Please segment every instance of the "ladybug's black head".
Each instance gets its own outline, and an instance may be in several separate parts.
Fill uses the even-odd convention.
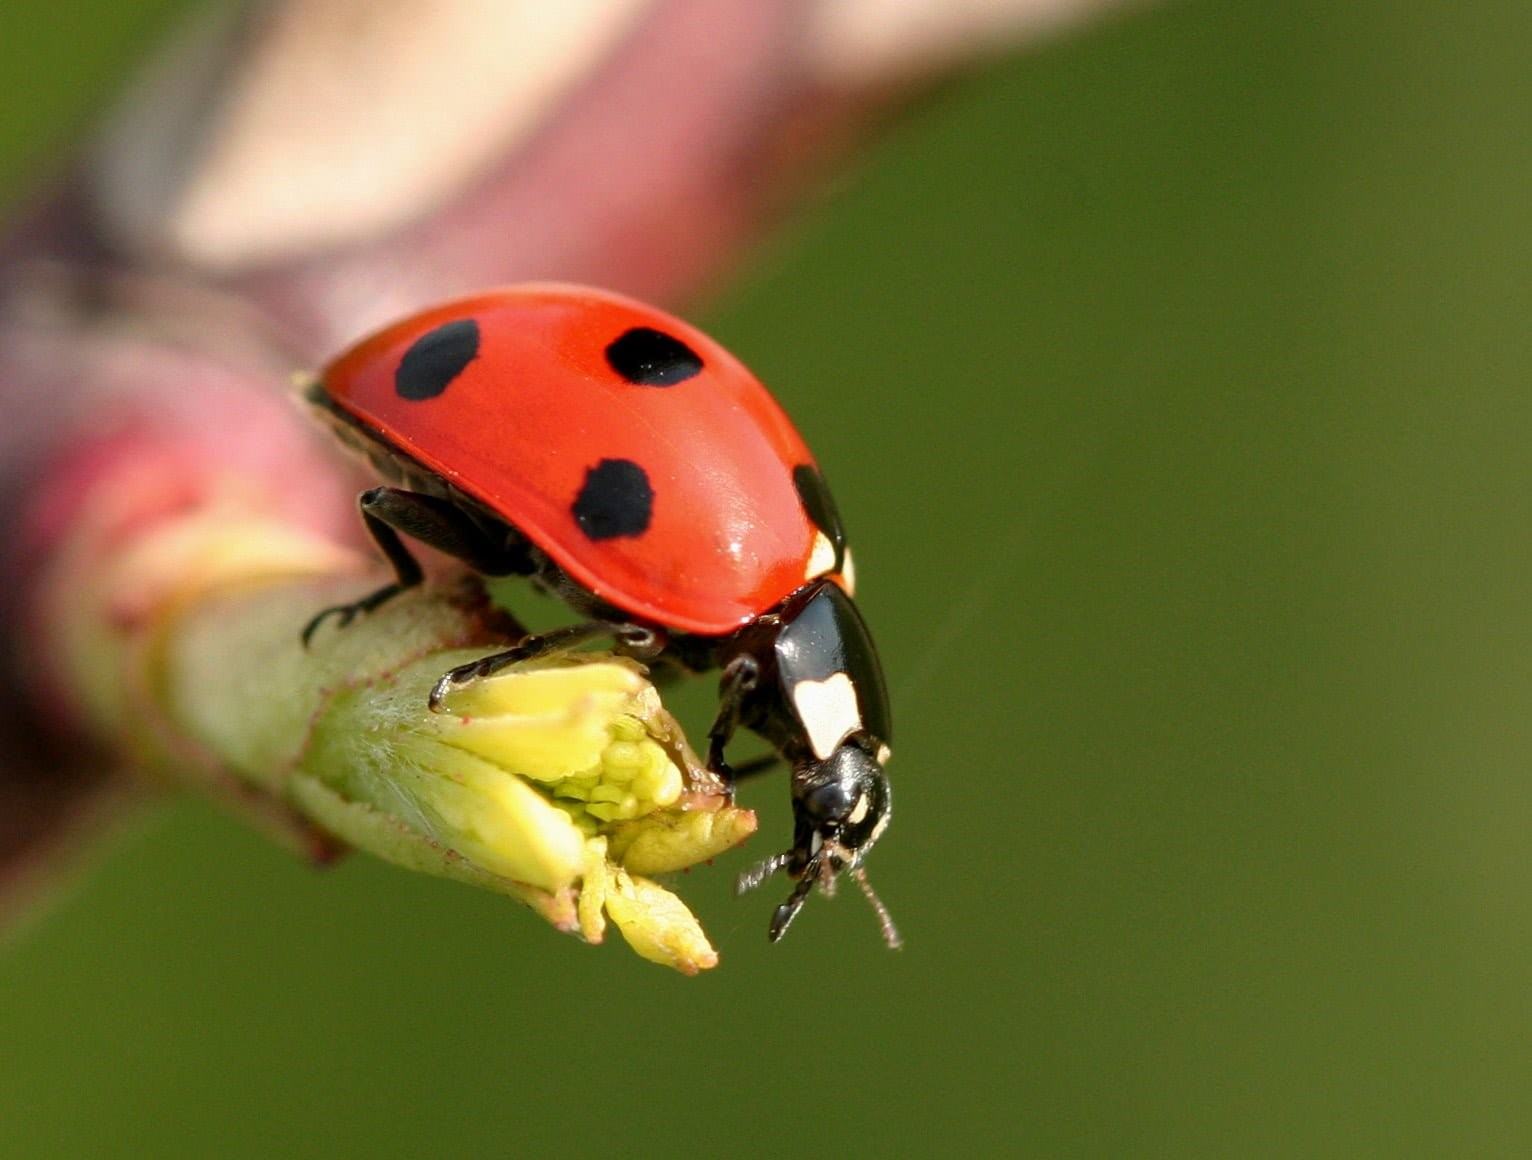
[[[899,946],[901,940],[885,907],[871,888],[860,862],[888,826],[892,812],[889,784],[881,763],[854,740],[847,740],[824,761],[810,760],[799,763],[793,771],[792,787],[795,822],[793,849],[764,861],[741,878],[740,891],[752,889],[782,869],[798,881],[789,898],[775,910],[768,932],[772,942],[781,938],[816,884],[833,895],[838,873],[850,872],[877,912],[885,940],[892,947]]]

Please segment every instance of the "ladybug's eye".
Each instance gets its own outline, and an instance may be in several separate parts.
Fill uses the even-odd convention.
[[[815,789],[804,798],[804,807],[809,816],[821,823],[838,823],[846,820],[856,806],[857,801],[864,796],[859,793],[854,785],[841,782],[834,782]]]

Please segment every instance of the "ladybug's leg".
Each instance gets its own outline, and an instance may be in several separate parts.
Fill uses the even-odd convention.
[[[492,576],[528,571],[525,549],[510,544],[502,526],[497,534],[449,499],[391,487],[375,487],[359,496],[359,507],[370,534],[392,564],[401,590],[420,582],[420,568],[399,538],[399,532],[462,562],[474,571]]]
[[[308,622],[301,637],[306,647],[318,626],[333,615],[342,628],[358,615],[370,612],[401,592],[422,583],[423,570],[401,538],[401,532],[467,563],[474,570],[494,574],[515,569],[504,545],[496,544],[483,527],[450,501],[392,487],[376,487],[362,492],[357,501],[367,532],[395,571],[395,580],[358,601],[325,609]]]
[[[720,703],[718,712],[708,734],[709,740],[707,767],[709,771],[718,775],[731,787],[738,774],[728,765],[725,755],[726,746],[737,729],[746,697],[757,685],[759,678],[759,666],[755,659],[747,654],[740,654],[724,667],[720,683]]]
[[[428,706],[434,712],[442,711],[445,698],[455,689],[492,675],[512,666],[574,650],[587,643],[603,637],[615,638],[625,654],[640,656],[657,654],[664,646],[663,634],[656,630],[636,625],[597,621],[589,621],[526,636],[516,646],[447,671],[435,684],[428,699]]]

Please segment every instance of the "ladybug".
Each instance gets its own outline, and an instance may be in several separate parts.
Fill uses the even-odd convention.
[[[451,689],[522,662],[608,639],[626,654],[699,672],[720,670],[720,705],[709,734],[708,767],[732,791],[736,777],[777,760],[731,769],[724,752],[739,726],[760,734],[791,767],[794,844],[741,877],[742,892],[782,870],[797,881],[768,926],[771,941],[781,938],[816,884],[831,893],[838,873],[851,873],[874,906],[889,945],[899,938],[860,863],[890,822],[890,712],[884,679],[870,634],[852,599],[855,576],[841,521],[819,468],[786,414],[750,370],[716,342],[676,317],[615,293],[564,284],[529,284],[490,291],[425,310],[365,338],[329,364],[305,395],[344,440],[366,453],[390,484],[362,491],[358,504],[366,528],[395,571],[393,582],[355,603],[325,609],[303,631],[305,645],[327,618],[343,625],[424,579],[405,537],[443,551],[485,576],[520,575],[564,600],[582,619],[443,674],[429,698],[436,711]]]

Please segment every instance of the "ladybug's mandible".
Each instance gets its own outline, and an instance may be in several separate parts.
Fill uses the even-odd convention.
[[[770,923],[770,939],[780,939],[815,884],[831,889],[838,872],[850,871],[873,902],[891,946],[899,939],[859,864],[889,823],[890,712],[882,672],[867,628],[853,603],[854,572],[839,516],[814,459],[776,401],[741,363],[710,338],[675,317],[617,294],[569,285],[532,284],[487,292],[427,310],[366,338],[327,366],[307,396],[349,442],[361,446],[394,486],[371,487],[358,498],[365,526],[395,570],[395,581],[353,604],[327,609],[308,623],[305,642],[328,616],[346,623],[423,579],[401,535],[431,545],[486,575],[523,575],[562,598],[585,619],[444,674],[430,696],[435,709],[452,688],[520,662],[607,638],[632,655],[672,660],[694,671],[721,669],[720,708],[709,734],[708,768],[733,785],[724,750],[738,725],[762,735],[791,766],[794,845],[742,876],[742,890],[785,870],[797,883]]]

